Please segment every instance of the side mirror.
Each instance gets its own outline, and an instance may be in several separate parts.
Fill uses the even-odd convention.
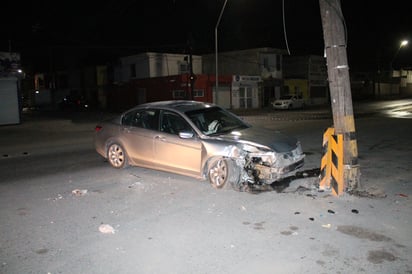
[[[183,131],[179,132],[179,137],[183,139],[190,139],[194,137],[194,133],[190,131]]]

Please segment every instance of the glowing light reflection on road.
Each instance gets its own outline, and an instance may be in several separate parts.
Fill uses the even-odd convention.
[[[392,118],[401,118],[412,119],[412,106],[402,106],[404,107],[396,108],[392,109],[385,112],[386,115]]]
[[[412,100],[408,99],[403,99],[405,100],[397,100],[389,102],[381,102],[375,105],[375,107],[381,108],[383,114],[388,117],[395,118],[399,118],[412,119]]]

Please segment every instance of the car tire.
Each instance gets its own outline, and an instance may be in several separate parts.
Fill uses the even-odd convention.
[[[122,146],[116,143],[111,143],[113,144],[110,144],[107,150],[107,158],[112,167],[120,169],[126,167],[128,164],[126,152]]]
[[[236,165],[233,160],[226,158],[219,157],[212,160],[209,165],[208,174],[209,181],[212,186],[217,189],[221,189],[226,186],[231,185],[234,189],[239,185],[240,175],[240,169]]]

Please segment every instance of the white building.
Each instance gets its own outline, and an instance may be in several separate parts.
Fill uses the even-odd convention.
[[[127,82],[132,79],[142,79],[178,75],[190,73],[189,60],[190,56],[186,54],[157,53],[153,52],[145,52],[137,55],[122,57],[120,59],[120,63],[115,69],[114,77],[115,82]],[[202,72],[202,56],[193,55],[192,58],[193,74],[199,74]]]

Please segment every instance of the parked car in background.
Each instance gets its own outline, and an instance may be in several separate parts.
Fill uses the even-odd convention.
[[[277,180],[293,175],[300,168],[304,165],[304,154],[300,143],[296,138],[287,136],[278,131],[255,127],[248,124],[234,114],[214,104],[194,101],[178,100],[147,103],[135,107],[113,118],[97,124],[94,139],[96,151],[102,156],[115,168],[122,168],[128,165],[138,166],[190,176],[209,181],[214,188],[221,188],[228,184],[239,191],[250,184],[270,184]]]
[[[302,96],[294,95],[285,95],[283,96],[282,96],[278,99],[275,100],[271,103],[274,109],[294,109],[303,108],[305,105],[304,98],[303,100]]]

